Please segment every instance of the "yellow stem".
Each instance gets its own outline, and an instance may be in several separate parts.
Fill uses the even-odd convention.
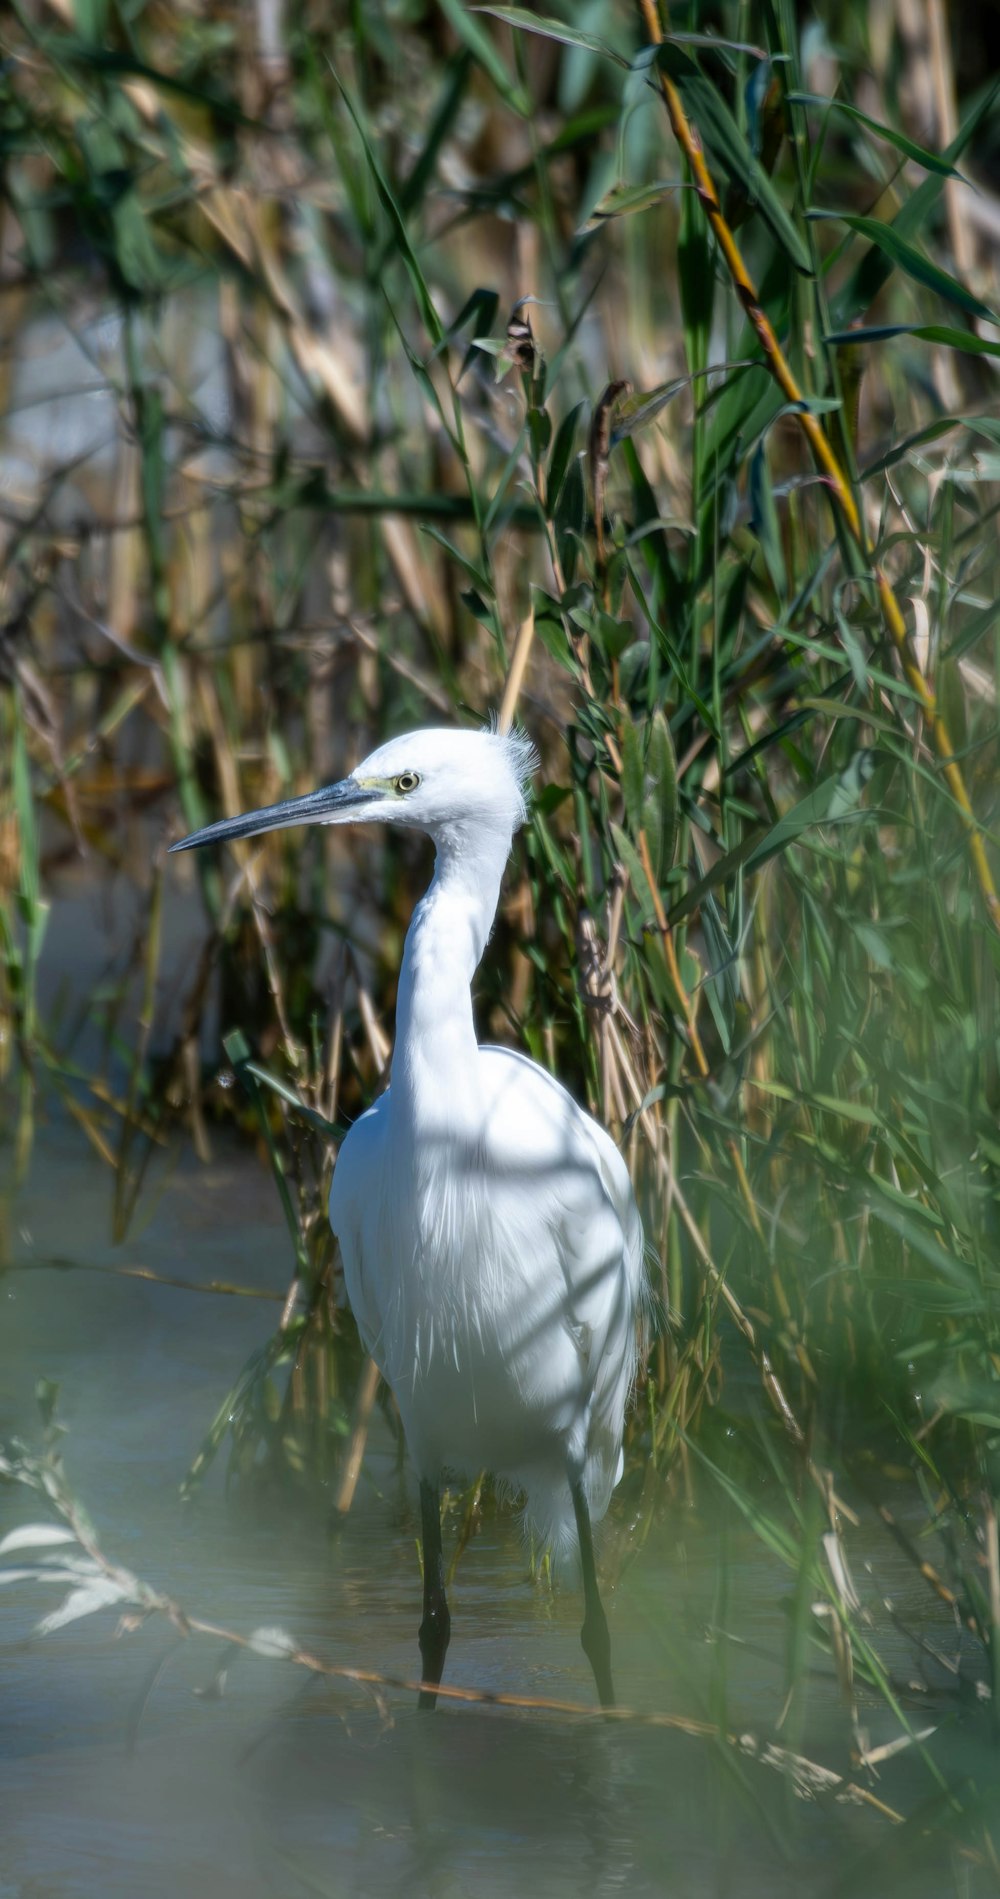
[[[534,636],[534,607],[530,607],[518,630],[513,647],[498,718],[498,728],[501,733],[509,732],[513,723]]]
[[[832,496],[850,533],[868,563],[872,564],[885,623],[898,653],[905,678],[916,695],[928,721],[945,779],[966,826],[973,867],[987,912],[995,928],[1000,932],[1000,903],[983,842],[947,728],[933,690],[917,660],[903,614],[888,577],[873,561],[860,512],[845,473],[816,415],[803,406],[796,411],[797,419],[827,480]],[[760,302],[733,234],[725,218],[696,129],[688,121],[679,92],[662,68],[659,74],[661,90],[674,135],[689,164],[696,189],[748,319],[760,341],[768,369],[790,402],[804,405],[805,397]],[[655,0],[638,0],[649,40],[658,46],[664,40]]]

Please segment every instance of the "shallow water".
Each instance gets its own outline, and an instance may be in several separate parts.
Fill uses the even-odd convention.
[[[890,1828],[869,1810],[796,1801],[782,1776],[715,1744],[678,1733],[455,1705],[418,1718],[410,1696],[309,1680],[288,1664],[245,1655],[231,1668],[222,1700],[196,1695],[212,1681],[222,1644],[196,1638],[174,1647],[166,1623],[116,1638],[111,1610],[40,1639],[32,1628],[58,1598],[37,1584],[0,1592],[0,1899],[57,1895],[488,1894],[758,1895],[832,1891],[858,1855],[881,1854]],[[227,1504],[217,1472],[193,1508],[182,1510],[176,1489],[224,1390],[276,1321],[278,1307],[82,1271],[41,1269],[0,1277],[0,1435],[35,1433],[35,1377],[59,1381],[68,1471],[108,1550],[197,1614],[242,1632],[277,1623],[323,1658],[413,1678],[420,1591],[410,1486],[395,1473],[390,1434],[378,1419],[347,1528],[334,1541],[315,1507]],[[770,1731],[779,1716],[789,1578],[745,1528],[677,1504],[624,1574],[609,1603],[619,1696],[625,1705],[704,1718],[719,1710],[730,1730]],[[8,1208],[7,1258],[14,1268],[56,1257],[283,1290],[289,1268],[286,1237],[268,1177],[247,1152],[219,1139],[210,1166],[183,1159],[149,1197],[156,1207],[140,1238],[117,1250],[107,1240],[110,1178],[69,1123],[40,1128],[29,1182]],[[454,1588],[450,1682],[590,1703],[593,1689],[578,1643],[579,1606],[572,1589],[551,1593],[530,1582],[514,1518],[490,1519],[464,1556]],[[811,1717],[813,1738],[843,1739],[844,1721],[825,1660],[819,1663]],[[926,1606],[884,1542],[878,1546],[879,1582],[916,1618]],[[39,1517],[34,1498],[0,1490],[0,1528]],[[927,1863],[925,1888],[908,1873],[905,1890],[946,1891]],[[133,1752],[126,1734],[148,1689]]]
[[[712,1896],[982,1892],[956,1878],[932,1832],[898,1865],[890,1857],[902,1834],[870,1808],[797,1799],[786,1778],[734,1749],[679,1732],[445,1703],[418,1718],[411,1695],[311,1679],[289,1664],[243,1654],[229,1670],[223,1699],[207,1698],[224,1644],[199,1637],[177,1644],[163,1620],[118,1637],[114,1609],[39,1638],[34,1625],[61,1597],[51,1586],[21,1584],[0,1590],[0,1899],[146,1895],[190,1899],[406,1894],[528,1899],[535,1894]],[[413,1488],[378,1412],[347,1527],[334,1539],[316,1499],[226,1500],[219,1461],[193,1506],[182,1508],[177,1489],[221,1400],[249,1355],[273,1333],[293,1262],[272,1182],[249,1148],[215,1132],[210,1164],[172,1154],[148,1180],[133,1236],[119,1249],[109,1242],[112,1177],[68,1117],[40,1115],[28,1182],[13,1195],[9,1151],[0,1142],[0,1437],[38,1438],[35,1380],[58,1382],[69,1478],[94,1520],[103,1548],[198,1616],[242,1633],[278,1625],[323,1659],[412,1680],[418,1669],[419,1578]],[[733,1734],[774,1735],[782,1716],[791,1575],[703,1483],[695,1508],[676,1499],[608,1596],[618,1694],[623,1705],[717,1722]],[[593,1705],[593,1685],[579,1645],[580,1604],[572,1587],[551,1591],[531,1582],[515,1517],[489,1515],[457,1570],[447,1679],[454,1684]],[[127,877],[96,893],[86,871],[62,873],[39,982],[47,1012],[67,976],[75,994],[96,982],[111,940],[128,942],[138,899]],[[905,1624],[949,1646],[948,1623],[886,1536],[872,1524],[850,1538],[851,1564],[875,1619],[880,1655],[904,1680],[914,1672],[913,1648],[880,1611],[889,1595]],[[843,1770],[849,1727],[827,1658],[817,1652],[803,1748]],[[953,1703],[909,1707],[918,1725],[933,1724],[946,1771],[964,1748],[970,1773],[990,1767],[978,1734],[952,1727]],[[908,1812],[934,1789],[912,1754],[862,1783]],[[270,1292],[274,1302],[196,1293],[93,1269],[134,1265],[195,1281],[224,1280]],[[198,918],[180,898],[170,906],[169,964],[190,951]],[[33,1495],[0,1487],[0,1533],[43,1514]],[[899,1732],[879,1700],[861,1708],[874,1744]],[[101,1040],[95,1015],[76,1052],[88,1061]],[[610,1535],[628,1538],[622,1499]]]

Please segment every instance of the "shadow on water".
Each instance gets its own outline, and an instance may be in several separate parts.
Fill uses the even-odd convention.
[[[801,1802],[783,1779],[729,1747],[677,1733],[452,1706],[419,1718],[407,1697],[307,1679],[285,1664],[243,1655],[229,1665],[223,1698],[210,1694],[223,1644],[174,1641],[161,1621],[116,1639],[113,1612],[79,1621],[41,1640],[33,1626],[56,1598],[35,1584],[0,1591],[0,1895],[26,1895],[486,1894],[759,1895],[830,1891],[858,1854],[881,1852],[888,1824],[871,1810]],[[8,1219],[7,1263],[19,1268],[0,1276],[0,1435],[36,1435],[35,1377],[59,1381],[68,1471],[108,1550],[195,1613],[242,1632],[278,1625],[327,1660],[413,1677],[420,1592],[414,1511],[387,1432],[373,1442],[350,1520],[336,1542],[304,1503],[224,1502],[218,1479],[184,1512],[177,1487],[228,1379],[272,1329],[278,1307],[85,1271],[44,1270],[47,1259],[126,1265],[280,1292],[287,1276],[287,1239],[265,1175],[246,1154],[220,1142],[209,1167],[181,1161],[135,1244],[116,1250],[107,1243],[107,1178],[67,1123],[40,1129],[31,1175]],[[725,1561],[739,1632],[722,1641],[715,1626],[720,1526],[679,1504],[620,1582],[610,1607],[620,1695],[632,1707],[720,1717],[731,1730],[772,1730],[781,1711],[786,1577],[748,1531],[726,1528]],[[573,1589],[551,1593],[532,1585],[514,1519],[488,1521],[458,1568],[450,1682],[590,1703],[593,1688],[578,1643],[579,1604]],[[813,1705],[817,1732],[843,1733],[832,1674],[818,1669]],[[36,1503],[0,1489],[0,1530],[38,1517]],[[906,1891],[941,1891],[927,1858]],[[909,1569],[893,1580],[912,1593]]]

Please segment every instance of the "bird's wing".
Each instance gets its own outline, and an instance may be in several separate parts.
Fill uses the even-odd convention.
[[[488,1071],[509,1069],[516,1084],[510,1094],[514,1111],[521,1118],[532,1108],[561,1149],[581,1160],[590,1151],[604,1192],[618,1218],[627,1259],[628,1278],[637,1302],[644,1282],[643,1233],[631,1179],[624,1159],[608,1132],[581,1107],[557,1079],[524,1054],[505,1047],[485,1045],[480,1052]],[[503,1101],[507,1091],[502,1086],[493,1093]]]
[[[490,1110],[490,1155],[509,1158],[514,1179],[523,1165],[525,1191],[536,1213],[543,1206],[566,1283],[566,1323],[588,1367],[592,1397],[592,1432],[610,1470],[609,1487],[616,1479],[622,1415],[636,1366],[638,1320],[645,1300],[644,1243],[641,1221],[626,1164],[611,1138],[547,1071],[515,1051],[487,1046],[481,1052]]]
[[[364,1270],[365,1252],[362,1236],[366,1215],[382,1196],[381,1165],[386,1132],[387,1095],[383,1094],[351,1127],[342,1144],[333,1173],[328,1210],[331,1227],[340,1245],[347,1295],[365,1349],[378,1358],[377,1348],[383,1320],[376,1287]],[[370,1263],[377,1266],[377,1254]]]

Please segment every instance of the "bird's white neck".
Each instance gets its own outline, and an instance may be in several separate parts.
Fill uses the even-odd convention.
[[[471,982],[492,930],[502,877],[510,849],[511,831],[505,828],[469,831],[458,827],[436,837],[436,865],[430,888],[415,910],[406,939],[397,996],[396,1033],[391,1076],[392,1097],[416,1120],[447,1121],[466,1104],[477,1086],[477,1046],[471,1002]]]

